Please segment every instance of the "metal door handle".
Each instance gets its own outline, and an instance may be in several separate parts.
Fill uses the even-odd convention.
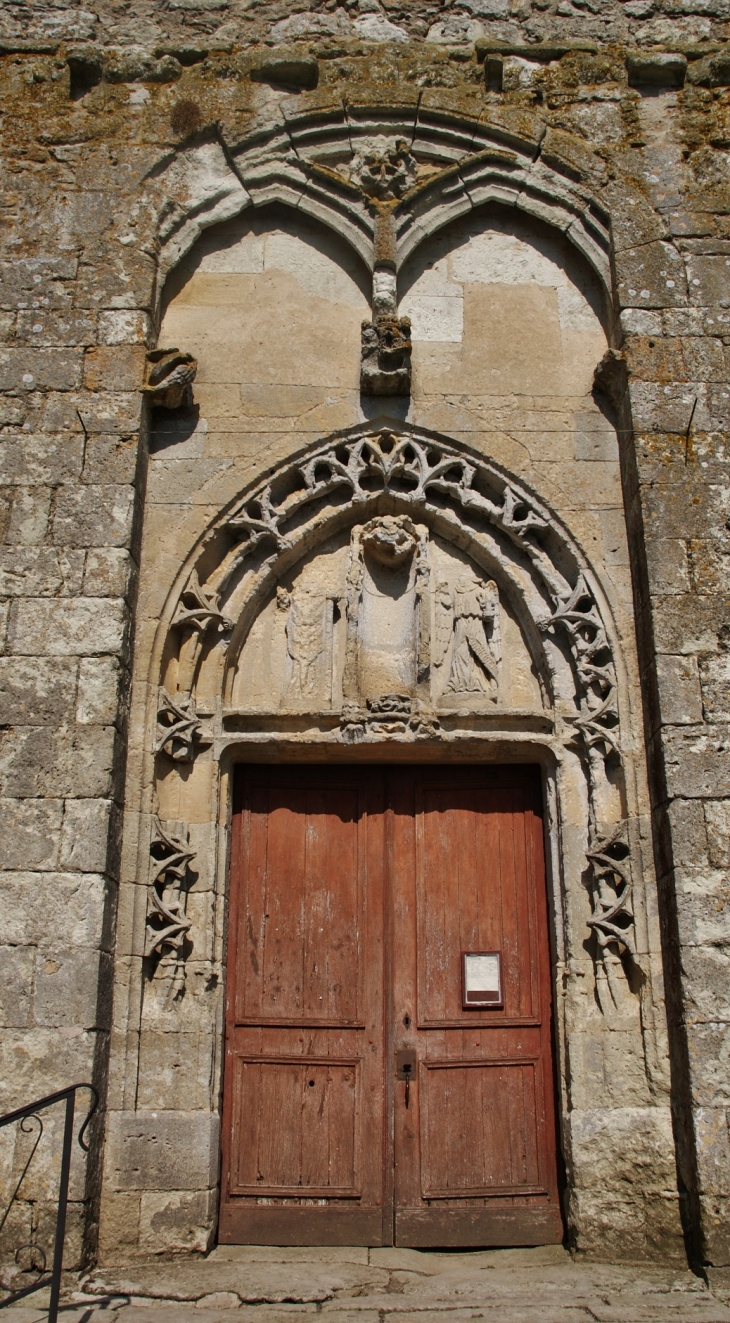
[[[414,1050],[404,1049],[396,1052],[396,1075],[397,1079],[405,1081],[405,1105],[408,1109],[410,1098],[410,1087],[411,1079],[415,1077],[416,1059],[416,1054]]]

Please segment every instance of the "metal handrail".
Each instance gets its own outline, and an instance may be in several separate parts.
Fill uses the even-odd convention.
[[[14,1255],[17,1263],[23,1250],[29,1250],[40,1257],[40,1267],[31,1264],[32,1270],[40,1273],[39,1278],[32,1284],[11,1293],[0,1302],[0,1309],[50,1284],[51,1288],[48,1318],[48,1323],[57,1323],[66,1223],[76,1090],[87,1089],[92,1095],[92,1102],[78,1135],[78,1143],[85,1152],[90,1151],[84,1135],[98,1105],[98,1091],[89,1083],[83,1082],[74,1084],[0,1117],[0,1129],[19,1120],[24,1133],[32,1133],[26,1122],[35,1121],[40,1128],[0,1222],[1,1232],[31,1164],[43,1133],[43,1122],[37,1113],[65,1100],[65,1113],[62,1154],[52,1268],[49,1273],[46,1269],[46,1256],[42,1247],[33,1244],[20,1246]]]

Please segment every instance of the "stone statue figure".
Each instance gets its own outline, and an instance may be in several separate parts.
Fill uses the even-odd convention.
[[[294,593],[287,595],[288,613],[286,628],[287,651],[292,663],[291,685],[294,692],[303,697],[313,695],[319,678],[319,662],[325,649],[324,595],[310,587],[302,585],[297,587]]]
[[[445,581],[437,585],[435,597],[436,616],[434,661],[439,665],[444,662],[453,636],[453,647],[446,691],[459,694],[485,694],[496,700],[498,693],[501,664],[501,641],[498,588],[492,580],[485,584],[462,577],[451,589]]]

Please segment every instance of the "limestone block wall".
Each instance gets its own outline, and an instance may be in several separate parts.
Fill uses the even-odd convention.
[[[125,961],[112,976],[130,660],[135,645],[137,550],[145,503],[148,417],[142,399],[146,349],[157,340],[162,310],[161,248],[178,233],[182,253],[206,224],[234,221],[246,192],[232,160],[245,136],[280,130],[286,159],[294,114],[359,105],[387,128],[391,106],[418,118],[434,108],[458,122],[489,124],[583,192],[611,228],[612,302],[603,330],[616,352],[600,383],[619,415],[620,480],[610,431],[591,394],[585,310],[535,290],[518,306],[514,278],[515,249],[500,238],[501,311],[523,335],[539,296],[571,355],[560,363],[550,342],[520,360],[541,403],[530,417],[539,436],[551,411],[573,446],[553,469],[545,447],[525,448],[511,398],[503,344],[476,364],[463,359],[457,327],[485,314],[485,280],[463,281],[456,261],[472,233],[450,245],[433,238],[432,266],[404,271],[402,297],[415,322],[413,406],[425,426],[490,437],[512,469],[541,477],[586,544],[598,538],[631,650],[630,580],[636,626],[668,1005],[671,1093],[685,1228],[694,1261],[730,1269],[727,899],[728,743],[727,459],[730,233],[727,220],[728,31],[723,0],[694,14],[692,4],[506,4],[396,7],[368,3],[291,12],[288,6],[237,7],[220,6],[7,8],[2,17],[0,78],[5,114],[0,384],[3,394],[0,708],[2,796],[2,1098],[8,1108],[78,1078],[92,1078],[105,1096],[113,1008],[125,1005]],[[260,451],[357,421],[357,325],[367,313],[368,285],[351,257],[328,285],[328,249],[301,263],[289,228],[245,223],[253,237],[238,268],[228,271],[215,243],[171,306],[169,327],[184,333],[202,313],[186,289],[259,282],[268,321],[253,325],[237,295],[230,340],[245,337],[246,389],[230,404],[226,363],[203,353],[196,398],[208,430],[170,425],[155,437],[153,466],[160,564],[165,560],[176,501],[193,506],[202,483],[230,468],[231,494]],[[75,1176],[71,1260],[94,1251],[104,1125],[97,1125],[89,1170]],[[159,1190],[179,1188],[179,1150],[200,1149],[194,1116],[155,1146],[140,1140],[132,1157],[160,1173]],[[286,333],[309,368],[304,380],[282,379],[273,405],[267,344]],[[44,1183],[28,1191],[19,1218],[40,1223],[48,1213]],[[277,292],[285,286],[303,310],[299,323],[277,327]],[[215,1164],[208,1154],[189,1178],[215,1196]],[[167,1230],[172,1215],[148,1194],[150,1232]],[[117,1243],[133,1252],[140,1228],[119,1219]],[[288,50],[294,62],[285,79],[266,64]],[[187,168],[185,152],[202,142],[208,163]],[[481,372],[482,414],[464,409]],[[126,1079],[125,1108],[146,1107]],[[624,501],[629,546],[612,514]]]

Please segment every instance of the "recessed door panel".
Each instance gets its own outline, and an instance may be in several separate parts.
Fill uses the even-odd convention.
[[[534,1074],[539,1063],[520,1060],[486,1062],[482,1060],[446,1061],[425,1062],[421,1069],[421,1121],[422,1193],[424,1199],[483,1199],[495,1196],[547,1194],[547,1187],[540,1179],[537,1097],[539,1090]]]
[[[358,1021],[359,957],[363,898],[361,880],[363,841],[358,839],[363,788],[357,785],[341,788],[291,785],[251,787],[245,818],[243,846],[246,883],[238,920],[237,959],[240,969],[235,988],[237,1022],[273,1023],[290,1019],[354,1024]]]
[[[403,960],[393,968],[396,1048],[416,1050],[419,1087],[409,1090],[408,1107],[402,1085],[397,1085],[394,1106],[394,1234],[397,1245],[468,1245],[549,1243],[563,1239],[557,1182],[552,1056],[551,989],[543,850],[540,781],[534,768],[442,767],[390,773],[393,819],[388,874]],[[464,972],[470,955],[489,955],[499,968],[498,995],[492,1006],[465,1004]]]
[[[230,1191],[233,1195],[323,1198],[356,1198],[361,1194],[359,1178],[358,1110],[360,1077],[359,1061],[348,1058],[293,1058],[276,1060],[238,1057],[234,1061],[232,1125],[233,1133]]]

